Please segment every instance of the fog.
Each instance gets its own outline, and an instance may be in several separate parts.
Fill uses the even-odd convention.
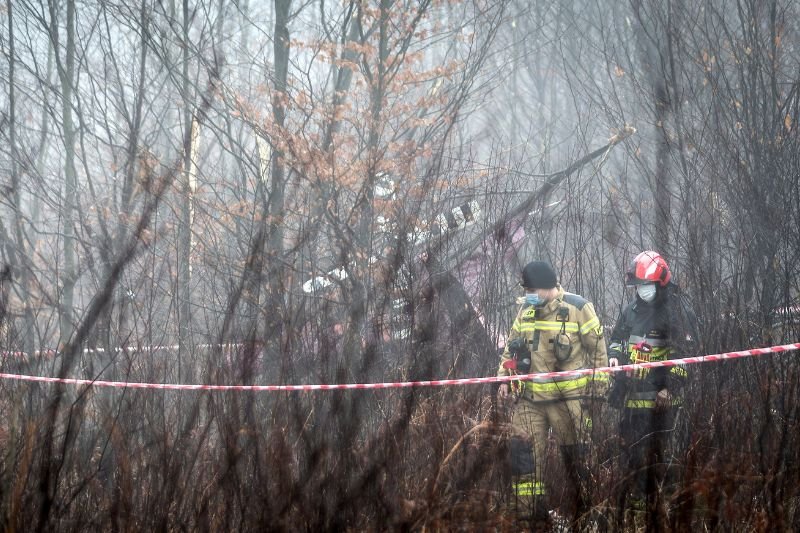
[[[188,385],[301,385],[399,382],[493,376],[518,306],[520,270],[530,260],[549,260],[565,289],[591,300],[607,333],[634,293],[623,284],[629,261],[641,250],[657,250],[668,260],[676,283],[699,321],[697,356],[800,342],[800,3],[794,0],[627,1],[428,0],[97,2],[8,0],[0,10],[0,180],[0,328],[0,444],[0,518],[4,528],[32,530],[275,530],[516,529],[510,493],[509,405],[496,399],[496,384],[351,390],[269,391],[132,388],[125,383]],[[646,523],[668,529],[785,530],[800,528],[797,351],[692,366],[678,427],[680,481],[665,513]],[[634,530],[642,524],[618,518],[615,498],[627,473],[616,446],[618,411],[604,405],[591,440],[592,507],[612,530]],[[551,506],[569,515],[568,487],[552,492]],[[109,382],[37,382],[26,376]]]

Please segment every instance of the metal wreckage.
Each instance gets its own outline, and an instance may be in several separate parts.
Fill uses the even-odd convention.
[[[391,242],[382,249],[395,251],[388,256],[372,257],[360,263],[330,265],[325,273],[305,280],[301,287],[306,299],[330,302],[345,312],[333,313],[334,319],[328,330],[344,337],[354,321],[347,321],[347,308],[366,306],[353,301],[352,292],[366,293],[363,287],[354,291],[357,277],[380,279],[382,284],[373,284],[372,316],[360,322],[367,325],[358,334],[361,348],[370,343],[387,344],[425,341],[436,337],[435,325],[442,317],[476,354],[496,354],[498,349],[498,338],[504,337],[476,300],[477,287],[487,250],[510,255],[516,263],[516,250],[524,236],[524,223],[529,215],[550,206],[547,202],[553,190],[567,178],[595,160],[602,164],[612,148],[634,133],[633,128],[626,128],[610,139],[607,144],[580,158],[564,169],[545,176],[538,187],[501,213],[488,212],[475,198],[445,210],[428,223],[405,229],[380,216],[375,221],[378,232]],[[389,175],[381,175],[374,190],[374,198],[395,202],[395,184]],[[370,268],[388,270],[383,276],[363,273]],[[460,371],[480,372],[487,369],[461,367]],[[509,263],[509,257],[500,257],[500,261]],[[489,358],[492,366],[496,364],[495,358]],[[504,270],[516,271],[517,265]],[[351,341],[351,349],[360,347]],[[347,306],[339,304],[349,298]]]

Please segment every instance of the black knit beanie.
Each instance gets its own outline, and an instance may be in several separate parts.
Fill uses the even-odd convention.
[[[526,288],[535,289],[550,289],[555,287],[557,283],[557,277],[555,272],[549,263],[542,261],[534,261],[527,264],[522,271],[522,286]]]

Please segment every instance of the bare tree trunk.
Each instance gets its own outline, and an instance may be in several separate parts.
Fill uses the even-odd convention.
[[[11,188],[9,197],[14,225],[16,243],[11,243],[4,225],[0,217],[0,236],[4,250],[8,261],[8,265],[3,265],[0,274],[0,349],[12,349],[9,345],[9,337],[11,317],[9,315],[7,282],[12,276],[12,272],[16,271],[21,274],[28,269],[19,269],[24,253],[24,243],[22,239],[22,222],[20,209],[21,199],[17,159],[16,134],[16,104],[15,85],[16,81],[15,70],[16,63],[15,54],[15,42],[13,20],[13,10],[11,1],[7,0],[8,32],[9,87],[8,98],[8,112],[9,126],[8,130],[11,173]],[[26,290],[27,284],[22,284],[22,289]]]
[[[35,351],[34,333],[35,329],[33,312],[29,291],[31,275],[31,268],[28,256],[28,246],[25,231],[25,218],[22,211],[23,202],[17,141],[16,60],[13,5],[7,0],[8,25],[9,91],[8,95],[9,123],[8,133],[10,160],[10,193],[8,197],[10,204],[13,236],[14,242],[10,241],[8,231],[0,221],[8,265],[3,265],[2,276],[2,310],[0,310],[0,325],[3,329],[4,335],[0,340],[0,345],[9,350],[8,341],[13,340],[22,351],[31,354]],[[19,332],[13,326],[14,310],[9,308],[9,298],[13,290],[22,305],[23,326]],[[19,281],[11,287],[14,277]],[[14,339],[9,338],[10,333],[14,334]]]
[[[336,81],[333,95],[332,104],[334,108],[342,104],[345,100],[349,91],[353,75],[352,69],[348,66],[339,67],[336,73]],[[349,20],[349,30],[346,43],[358,42],[361,31],[360,17],[355,3],[351,2],[348,11],[347,20]],[[332,120],[327,126],[323,143],[322,144],[323,150],[327,151],[330,147],[333,141],[334,134],[338,131],[340,124],[338,120]],[[346,46],[344,47],[343,58],[349,63],[356,63],[358,60],[358,53]]]
[[[139,23],[142,29],[141,47],[138,65],[138,84],[133,104],[133,114],[130,118],[130,129],[128,136],[125,173],[120,202],[120,211],[131,216],[134,185],[137,173],[140,169],[140,138],[147,76],[146,69],[148,54],[149,13],[146,1],[142,0],[140,7],[140,14]],[[117,327],[123,339],[129,334],[129,320],[130,298],[127,288],[120,286],[117,291],[118,310]],[[122,219],[118,219],[114,245],[115,257],[124,247],[128,237],[128,233]],[[110,263],[105,266],[110,268]],[[107,348],[111,348],[110,342]]]
[[[178,302],[179,330],[178,334],[180,347],[178,365],[179,381],[185,369],[180,368],[189,362],[183,359],[191,350],[189,345],[191,338],[191,265],[190,261],[192,234],[192,198],[191,187],[193,156],[192,150],[194,133],[193,126],[191,87],[189,76],[189,38],[190,7],[188,0],[182,0],[182,60],[181,97],[183,104],[183,169],[180,184],[180,227],[177,246],[178,278],[178,288],[177,292]]]
[[[73,218],[77,194],[77,179],[75,163],[75,149],[76,135],[72,113],[73,87],[75,76],[75,0],[66,0],[66,42],[63,62],[58,59],[58,48],[60,41],[58,27],[57,5],[55,1],[49,1],[51,39],[55,47],[61,90],[62,122],[65,150],[65,177],[62,227],[64,262],[61,276],[62,282],[61,300],[59,305],[60,343],[66,343],[72,335],[74,324],[73,316],[74,292],[76,281],[76,268],[74,226]]]
[[[284,244],[284,207],[287,178],[286,168],[283,159],[284,153],[278,149],[272,155],[272,162],[268,209],[269,216],[268,237],[268,247],[269,257],[276,259],[269,263],[268,274],[268,283],[269,289],[266,319],[266,338],[270,340],[272,349],[279,353],[283,322],[281,314],[284,306],[284,294],[283,283],[284,269],[281,262]],[[273,42],[274,66],[274,96],[272,100],[273,119],[277,128],[283,128],[286,116],[285,103],[287,84],[290,43],[290,36],[288,26],[291,0],[275,0],[275,36]]]
[[[670,236],[672,225],[670,200],[671,189],[670,154],[671,149],[670,134],[668,128],[672,109],[670,79],[664,60],[665,54],[662,47],[672,38],[671,31],[670,4],[665,2],[664,7],[667,13],[663,20],[643,10],[642,0],[634,0],[633,5],[634,13],[639,24],[637,33],[644,70],[650,80],[654,111],[654,126],[657,134],[653,194],[655,209],[655,226],[653,230],[653,241],[657,250],[665,254],[670,255]]]
[[[654,95],[656,107],[656,126],[658,137],[656,153],[655,186],[654,198],[656,219],[653,238],[656,247],[661,253],[670,254],[671,212],[670,199],[671,195],[670,188],[671,175],[670,170],[670,145],[669,134],[667,130],[667,124],[669,116],[669,99],[663,79],[654,82]]]

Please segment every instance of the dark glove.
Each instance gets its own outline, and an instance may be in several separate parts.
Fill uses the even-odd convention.
[[[616,409],[620,409],[624,407],[629,387],[629,381],[627,376],[620,375],[612,377],[613,383],[609,391],[608,398],[609,406]]]
[[[516,338],[509,343],[508,350],[511,359],[515,361],[515,369],[517,374],[526,374],[530,373],[531,365],[531,353],[527,346],[525,339],[521,338]]]

